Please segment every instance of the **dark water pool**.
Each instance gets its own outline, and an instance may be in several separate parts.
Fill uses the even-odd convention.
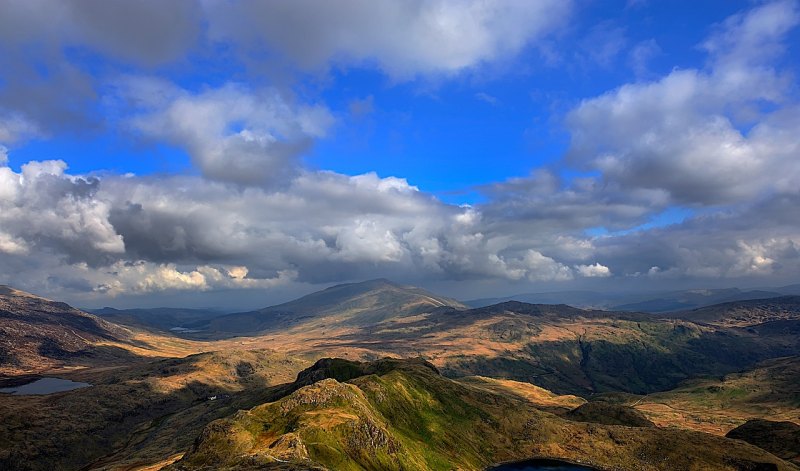
[[[596,471],[592,468],[554,460],[535,459],[500,465],[489,469],[486,471]]]
[[[59,392],[68,391],[80,388],[91,386],[89,383],[77,382],[59,378],[45,377],[27,383],[10,387],[0,388],[0,393],[16,395],[44,395]]]

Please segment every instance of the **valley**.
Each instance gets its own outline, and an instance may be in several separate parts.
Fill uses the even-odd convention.
[[[9,288],[2,292],[3,385],[50,376],[87,385],[79,389],[40,395],[0,395],[0,469],[42,469],[187,470],[218,469],[485,469],[494,464],[536,458],[559,459],[597,469],[690,469],[732,469],[795,469],[800,464],[790,449],[777,457],[751,444],[723,437],[752,419],[800,424],[800,334],[800,298],[784,297],[728,303],[668,314],[592,310],[512,301],[477,308],[416,288],[381,280],[336,286],[282,305],[244,313],[172,312],[166,320],[147,310],[85,312]]]

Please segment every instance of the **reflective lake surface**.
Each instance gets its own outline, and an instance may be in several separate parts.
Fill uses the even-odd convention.
[[[0,388],[0,393],[5,393],[15,395],[44,395],[59,392],[67,391],[90,386],[92,385],[88,383],[70,381],[65,379],[47,377],[45,378],[40,378],[28,383],[11,387]]]
[[[559,461],[555,460],[534,459],[525,461],[500,465],[496,467],[490,468],[486,471],[594,471],[594,469],[587,467]]]

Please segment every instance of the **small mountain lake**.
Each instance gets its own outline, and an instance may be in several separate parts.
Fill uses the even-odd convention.
[[[47,377],[42,377],[26,383],[4,388],[0,388],[0,393],[16,395],[43,395],[72,390],[92,386],[88,383],[78,382],[59,378]]]
[[[487,471],[596,471],[592,468],[556,460],[540,459],[533,459],[512,463],[508,463],[487,469]]]

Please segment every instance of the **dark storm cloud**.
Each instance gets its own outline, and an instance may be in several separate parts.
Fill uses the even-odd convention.
[[[77,2],[65,2],[54,0],[10,0],[0,3],[0,142],[10,143],[22,139],[64,131],[83,131],[102,126],[101,119],[92,111],[97,97],[97,78],[79,66],[72,56],[83,53],[100,53],[121,62],[152,66],[181,58],[196,40],[200,29],[200,9],[196,2],[183,0],[166,2],[150,0],[131,2],[120,0],[92,0]]]
[[[155,0],[140,0],[133,2],[122,0],[85,0],[78,2],[67,2],[55,0],[7,0],[0,7],[0,39],[4,48],[25,48],[29,52],[62,52],[65,47],[86,47],[122,60],[136,62],[146,65],[154,65],[182,57],[197,39],[201,29],[202,12],[199,3],[191,0],[178,0],[166,2]],[[54,56],[49,59],[67,60],[64,56]]]

